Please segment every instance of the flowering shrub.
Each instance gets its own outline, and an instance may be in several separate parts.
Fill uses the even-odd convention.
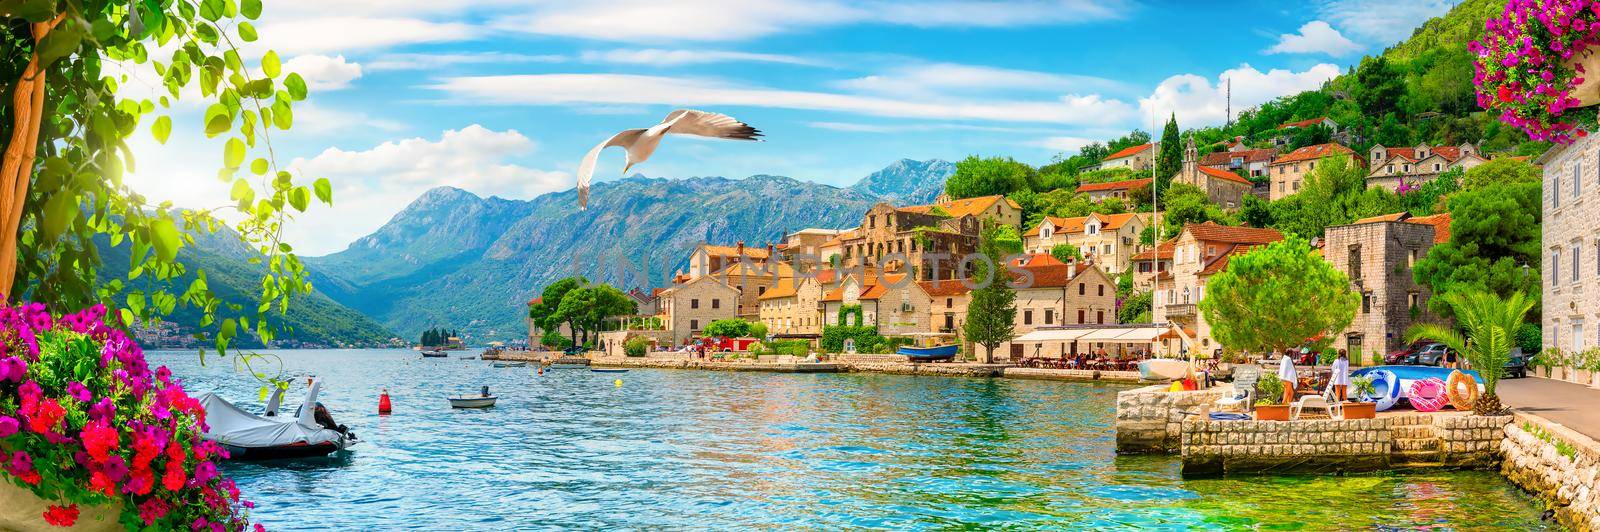
[[[1583,66],[1573,64],[1574,55],[1600,42],[1600,2],[1593,0],[1508,0],[1501,17],[1488,19],[1483,39],[1470,43],[1469,48],[1476,55],[1474,80],[1479,106],[1499,113],[1500,120],[1526,131],[1532,139],[1568,144],[1587,133],[1562,117],[1570,109],[1580,106],[1579,100],[1571,95],[1571,89],[1583,83]]]
[[[78,504],[121,503],[120,523],[129,528],[216,530],[245,530],[250,502],[241,500],[234,482],[218,474],[217,460],[227,454],[218,444],[202,440],[205,412],[197,400],[188,396],[165,366],[150,370],[139,347],[123,331],[106,325],[102,305],[56,319],[39,303],[18,307],[0,306],[0,453],[0,476],[46,500],[62,502],[40,516],[50,525],[72,526],[78,518]]]

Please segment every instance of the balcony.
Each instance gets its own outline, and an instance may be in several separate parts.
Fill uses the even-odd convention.
[[[1197,304],[1170,304],[1165,306],[1167,318],[1192,318],[1196,316],[1197,312]]]

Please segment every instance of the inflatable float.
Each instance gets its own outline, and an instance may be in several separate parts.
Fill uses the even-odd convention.
[[[1385,411],[1393,408],[1401,397],[1401,388],[1398,379],[1392,371],[1380,370],[1371,372],[1367,375],[1373,379],[1374,396],[1362,399],[1374,402],[1376,411]]]
[[[1449,403],[1457,410],[1471,410],[1479,397],[1479,387],[1475,378],[1460,371],[1453,371],[1449,376],[1446,382]]]
[[[1432,412],[1440,410],[1448,401],[1445,382],[1437,378],[1430,377],[1412,383],[1407,394],[1408,399],[1412,407],[1421,412]]]

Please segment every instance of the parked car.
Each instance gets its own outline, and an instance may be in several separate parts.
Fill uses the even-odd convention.
[[[1414,342],[1415,349],[1407,349],[1391,354],[1394,358],[1386,359],[1387,363],[1401,365],[1415,365],[1440,366],[1445,362],[1447,355],[1455,351],[1441,343],[1435,342],[1427,342],[1419,346]]]
[[[1398,350],[1393,351],[1385,355],[1385,364],[1396,365],[1407,364],[1406,359],[1428,347],[1438,343],[1432,340],[1422,339],[1414,342]]]
[[[1512,351],[1509,359],[1504,368],[1504,374],[1505,378],[1523,378],[1527,376],[1527,367],[1529,363],[1538,354],[1524,355],[1520,348],[1515,348]]]

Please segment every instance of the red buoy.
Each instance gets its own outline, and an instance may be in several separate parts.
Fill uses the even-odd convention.
[[[378,410],[379,414],[390,414],[392,409],[391,400],[386,388],[382,392],[380,396]]]

